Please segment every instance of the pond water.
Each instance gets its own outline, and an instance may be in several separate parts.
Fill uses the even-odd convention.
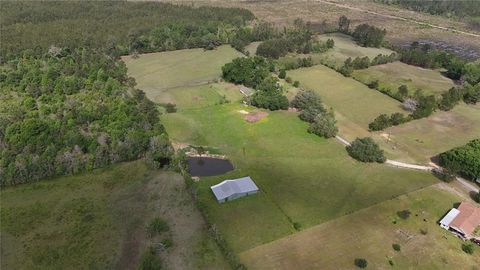
[[[233,170],[234,168],[232,164],[229,160],[223,159],[204,157],[190,157],[187,159],[188,163],[189,171],[190,175],[195,176],[209,176],[220,175]]]

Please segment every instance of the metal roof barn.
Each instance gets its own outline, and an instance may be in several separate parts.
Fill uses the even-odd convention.
[[[218,184],[210,187],[215,196],[218,202],[221,203],[231,200],[257,193],[259,190],[251,178],[249,176],[241,178],[230,180],[226,180]]]

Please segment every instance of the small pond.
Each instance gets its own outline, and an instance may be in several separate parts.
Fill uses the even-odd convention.
[[[209,176],[220,175],[233,170],[234,168],[232,164],[229,160],[223,159],[214,158],[206,157],[188,157],[188,163],[189,171],[190,175],[195,176]]]

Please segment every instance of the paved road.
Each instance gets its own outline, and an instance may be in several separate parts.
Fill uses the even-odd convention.
[[[437,167],[433,166],[425,166],[421,165],[413,164],[397,161],[387,159],[385,163],[389,165],[401,168],[427,171],[431,171]],[[460,177],[456,177],[456,180],[461,184],[470,192],[470,191],[475,192],[479,192],[479,189],[477,188],[473,185],[467,180]],[[337,135],[335,138],[344,145],[348,146],[351,144],[347,140]]]
[[[351,10],[355,10],[383,17],[393,19],[410,22],[435,28],[447,31],[451,31],[457,33],[476,37],[480,37],[480,34],[473,33],[459,30],[432,24],[408,18],[392,15],[379,13],[372,11],[359,8],[343,4],[328,1],[324,0],[315,0],[318,2],[338,6],[336,7],[346,8]]]

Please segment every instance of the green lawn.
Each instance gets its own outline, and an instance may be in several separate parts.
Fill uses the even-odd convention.
[[[214,83],[212,84],[201,85],[189,87],[182,87],[164,90],[154,94],[154,97],[150,97],[156,102],[161,103],[171,103],[176,104],[178,109],[192,108],[196,108],[214,105],[220,103],[223,96],[230,102],[235,102],[240,100],[243,98],[243,94],[239,91],[239,87],[232,84],[222,83]]]
[[[366,69],[358,70],[354,70],[353,77],[367,84],[375,80],[379,80],[379,86],[390,89],[391,89],[394,94],[401,85],[407,85],[409,89],[410,94],[412,94],[418,89],[422,89],[427,94],[441,94],[455,85],[452,80],[442,75],[439,71],[435,70],[426,69],[398,62],[388,63],[388,64],[373,66]]]
[[[239,256],[249,269],[356,269],[353,263],[355,258],[365,258],[368,262],[368,269],[423,269],[427,270],[446,269],[476,269],[480,264],[480,249],[477,245],[473,255],[467,254],[461,250],[461,246],[464,242],[438,226],[437,221],[442,218],[455,203],[462,199],[446,191],[433,187],[428,187],[381,203],[377,205],[311,228],[294,235],[243,252]],[[406,220],[399,218],[397,211],[409,210],[412,214]],[[392,248],[392,244],[400,244],[400,251],[396,251]],[[389,265],[389,260],[393,262],[393,266]],[[421,233],[422,229],[426,234]]]
[[[384,131],[374,133],[377,141],[381,143],[382,147],[387,153],[392,158],[408,162],[413,162],[424,163],[429,162],[431,157],[455,147],[463,145],[472,139],[476,138],[480,138],[480,104],[474,105],[467,105],[462,103],[448,112],[440,111],[436,112],[430,117],[412,121],[398,126],[389,128]]]
[[[334,48],[320,55],[323,60],[331,64],[339,67],[342,66],[345,60],[350,57],[352,58],[368,56],[371,60],[379,54],[390,55],[393,51],[384,48],[380,48],[362,47],[356,44],[350,36],[344,34],[338,33],[333,33],[329,34],[325,34],[318,36],[318,40],[322,41],[326,41],[329,39],[333,39],[335,43]]]
[[[322,65],[288,71],[287,75],[300,82],[301,87],[316,91],[322,98],[326,105],[334,108],[339,125],[340,135],[350,140],[363,136],[368,136],[368,124],[373,121],[376,117],[383,113],[390,114],[396,112],[404,112],[401,107],[401,103],[375,90],[370,89],[361,83],[350,78],[346,78],[335,71]]]
[[[162,116],[162,120],[171,137],[175,141],[217,147],[231,159],[237,169],[225,176],[202,178],[198,184],[198,197],[212,222],[217,226],[235,251],[240,252],[279,238],[294,232],[293,223],[299,223],[302,229],[318,224],[411,191],[418,189],[436,182],[432,176],[425,173],[398,169],[379,164],[363,164],[349,158],[343,146],[333,140],[326,140],[306,132],[307,124],[299,120],[296,114],[285,112],[270,112],[267,118],[257,123],[249,124],[244,120],[240,110],[250,110],[241,104],[228,104],[188,110]],[[210,186],[228,178],[250,175],[262,190],[259,194],[221,205],[216,202],[210,190]]]
[[[136,59],[131,56],[126,56],[122,58],[128,68],[128,74],[136,79],[138,88],[144,90],[148,97],[153,100],[157,97],[159,92],[171,88],[192,86],[211,82],[219,78],[221,74],[221,67],[226,63],[237,57],[243,55],[228,45],[218,47],[214,50],[192,49],[155,53],[145,54]]]

